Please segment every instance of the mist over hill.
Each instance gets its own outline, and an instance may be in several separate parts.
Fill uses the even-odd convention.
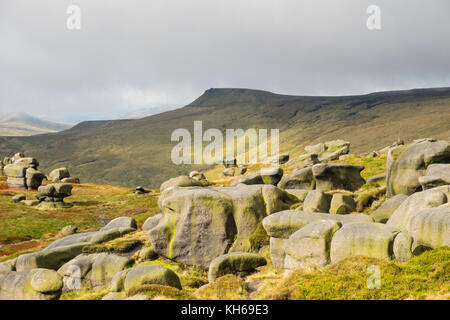
[[[71,124],[59,123],[43,120],[39,118],[26,113],[8,113],[6,114],[0,115],[0,136],[26,136],[59,131],[65,130],[71,127]]]
[[[450,88],[381,92],[356,96],[302,96],[282,95],[264,91],[245,89],[210,89],[194,101],[182,108],[135,120],[90,121],[81,123],[66,131],[27,137],[0,137],[0,157],[8,156],[20,151],[39,159],[43,171],[66,165],[74,176],[79,176],[83,181],[132,187],[138,185],[156,187],[167,178],[187,173],[191,170],[205,168],[185,165],[178,166],[171,163],[171,150],[177,143],[170,141],[172,132],[178,128],[186,128],[192,132],[194,120],[203,120],[203,130],[210,128],[224,129],[280,128],[280,150],[296,154],[301,153],[305,145],[341,138],[351,142],[351,152],[368,152],[385,146],[400,138],[406,141],[423,137],[446,138],[450,137]]]

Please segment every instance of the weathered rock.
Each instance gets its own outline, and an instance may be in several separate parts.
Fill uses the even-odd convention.
[[[17,259],[18,258],[13,258],[15,259],[11,259],[4,262],[0,263],[0,273],[5,273],[13,271],[15,271],[15,267]]]
[[[422,209],[437,207],[443,204],[447,203],[450,196],[450,186],[443,186],[424,191],[415,193],[402,202],[400,206],[396,209],[387,222],[387,225],[407,232],[410,224],[411,219],[415,213]]]
[[[130,269],[125,269],[115,274],[111,281],[111,286],[110,291],[113,292],[119,292],[124,290],[125,289],[124,285],[126,276]]]
[[[425,190],[445,185],[450,185],[450,164],[432,164],[428,166],[428,167],[424,176],[418,178],[419,182],[421,185],[423,190]]]
[[[295,189],[286,189],[284,190],[290,194],[294,195],[299,201],[303,202],[307,196],[310,191],[309,190]]]
[[[75,234],[77,232],[78,228],[78,227],[73,225],[69,225],[64,227],[63,227],[61,231],[64,236],[69,236],[67,235]]]
[[[188,187],[195,186],[200,187],[204,185],[199,181],[192,178],[188,176],[180,176],[168,180],[161,184],[160,189],[161,194],[164,190],[175,187]]]
[[[410,235],[414,238],[415,246],[420,246],[434,249],[443,246],[450,246],[450,205],[446,204],[438,207],[419,210],[416,211],[411,214],[409,222],[406,226],[406,229]]]
[[[176,273],[169,269],[161,266],[151,265],[138,265],[127,272],[124,283],[124,288],[126,292],[127,292],[134,287],[147,284],[158,284],[162,285],[171,286],[181,290],[182,289],[180,281]]]
[[[39,162],[34,158],[28,157],[22,157],[24,158],[19,158],[15,161],[14,162],[15,165],[23,166],[29,168],[35,168],[39,166]]]
[[[286,254],[290,256],[291,259],[285,259],[284,268],[289,269],[301,268],[309,265],[326,266],[330,261],[330,246],[332,238],[336,231],[342,227],[342,223],[337,221],[329,220],[320,220],[311,223],[300,229],[290,236],[285,245]]]
[[[296,170],[282,178],[278,186],[283,189],[314,189],[315,185],[315,181],[314,177],[312,173],[312,167],[305,168]]]
[[[248,273],[253,271],[258,267],[266,265],[267,261],[262,257],[256,254],[244,252],[233,252],[218,257],[211,261],[209,268],[208,277],[208,282],[213,282],[219,277],[223,276],[227,274],[233,274]]]
[[[332,164],[317,164],[312,167],[312,172],[315,178],[316,182],[316,190],[320,190],[323,191],[341,189],[352,191],[358,190],[361,186],[365,184],[365,180],[361,177],[360,172],[365,168],[362,166],[351,165],[347,164],[334,163]]]
[[[263,219],[263,226],[270,237],[281,238],[288,239],[292,234],[310,223],[320,220],[332,220],[341,222],[344,225],[355,222],[372,222],[373,220],[370,216],[363,214],[339,215],[335,215],[324,213],[307,213],[302,211],[292,210],[287,210],[285,211],[277,212]]]
[[[19,152],[15,154],[14,155],[11,159],[12,161],[12,163],[14,163],[20,159],[25,157],[24,153],[20,152]]]
[[[281,154],[275,155],[270,158],[270,162],[273,164],[283,164],[288,162],[289,160],[289,154],[287,153],[283,153]]]
[[[253,185],[258,184],[277,185],[283,175],[283,169],[279,168],[264,168],[257,172],[250,174],[238,179],[234,180],[230,185],[235,186],[239,184]]]
[[[414,143],[404,146],[400,146],[390,150],[388,156],[386,164],[387,168],[387,193],[388,197],[401,193],[409,195],[422,189],[422,187],[419,181],[419,177],[425,175],[427,167],[432,164],[439,163],[450,163],[450,141],[431,141],[425,140],[425,141]]]
[[[61,295],[62,283],[61,277],[55,271],[43,269],[34,269],[25,273],[14,272],[14,271],[0,275],[0,300],[52,300],[56,299]]]
[[[388,220],[399,206],[408,198],[408,196],[403,194],[399,194],[387,200],[378,208],[371,214],[371,216],[375,222],[386,223]]]
[[[44,175],[41,171],[37,170],[34,168],[30,168],[26,169],[26,185],[28,189],[37,189],[41,185],[43,180],[45,176]]]
[[[412,258],[413,254],[413,239],[409,234],[402,232],[401,232],[395,237],[393,245],[393,252],[396,260],[400,261],[401,262],[405,262]]]
[[[18,195],[14,195],[12,198],[12,202],[17,203],[22,202],[20,201],[26,200],[26,195],[24,194],[16,194]]]
[[[211,260],[230,251],[248,251],[252,248],[249,239],[257,229],[263,218],[272,213],[289,208],[291,204],[297,202],[296,198],[285,191],[269,185],[238,186],[237,187],[178,189],[170,196],[163,198],[161,206],[164,215],[158,225],[149,231],[149,239],[156,252],[161,255],[186,264],[208,266]]]
[[[104,231],[113,229],[126,228],[137,229],[137,224],[134,218],[128,217],[121,217],[114,219],[111,221],[106,225],[100,229],[100,231]]]
[[[199,181],[202,180],[206,180],[206,178],[204,174],[200,172],[196,171],[192,171],[191,173],[190,171],[189,177]]]
[[[303,206],[303,211],[308,212],[320,212],[325,213],[329,211],[331,199],[332,199],[332,196],[321,191],[315,190],[310,192],[309,192],[304,201]]]
[[[45,249],[41,251],[31,253],[22,255],[18,257],[16,264],[16,270],[19,272],[26,272],[38,268],[43,268],[48,269],[57,270],[65,263],[69,261],[82,252],[82,248],[88,243],[80,243],[77,244],[59,247],[52,249]]]
[[[331,251],[330,255],[332,264],[344,258],[348,257],[361,255],[373,258],[386,259],[394,259],[393,246],[393,242],[395,237],[400,231],[384,224],[376,223],[360,223],[350,223],[345,225],[335,233],[331,243]]]
[[[80,179],[76,177],[69,177],[61,179],[61,182],[64,183],[76,184],[80,184]]]
[[[270,256],[272,263],[275,268],[284,268],[284,263],[286,254],[285,249],[286,244],[288,240],[288,239],[270,237]]]
[[[133,260],[129,257],[125,257],[113,254],[102,253],[95,257],[92,266],[90,281],[92,286],[104,286],[108,285],[116,274],[132,264]]]
[[[20,202],[26,206],[37,206],[39,203],[39,201],[37,200],[23,200]]]
[[[337,193],[333,194],[332,199],[330,205],[329,213],[332,214],[348,214],[352,212],[356,211],[356,203],[353,198],[353,197],[340,193]]]
[[[48,180],[55,182],[61,181],[62,179],[71,177],[70,176],[70,174],[67,168],[63,167],[62,168],[54,169],[53,172],[52,170],[48,176]]]
[[[104,300],[123,300],[127,297],[126,296],[125,292],[111,292],[107,294],[101,299]]]
[[[152,247],[146,247],[142,249],[141,249],[139,253],[138,257],[140,261],[153,260],[157,259],[158,258],[158,254],[156,253]]]
[[[147,231],[151,230],[152,229],[157,226],[162,217],[162,215],[163,214],[159,213],[147,219],[142,226],[142,230]]]

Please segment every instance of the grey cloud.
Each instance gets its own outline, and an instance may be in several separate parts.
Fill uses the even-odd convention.
[[[450,2],[446,0],[369,0],[307,0],[153,0],[149,1],[131,0],[44,0],[36,1],[14,0],[0,0],[0,112],[25,111],[53,120],[66,121],[113,118],[143,107],[187,104],[209,87],[241,87],[263,89],[281,93],[305,95],[333,95],[356,94],[382,90],[450,86]],[[79,5],[82,12],[82,30],[69,32],[66,27],[66,7],[71,4]],[[381,6],[382,30],[370,32],[366,27],[366,9],[371,3]]]

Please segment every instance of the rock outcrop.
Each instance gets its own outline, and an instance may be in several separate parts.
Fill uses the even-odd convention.
[[[337,163],[331,164],[318,164],[313,166],[312,170],[316,183],[316,190],[320,190],[323,191],[340,189],[352,191],[358,190],[361,186],[365,184],[365,181],[360,174],[364,167],[362,166],[353,165]]]
[[[433,164],[442,163],[446,164],[450,163],[450,141],[437,141],[430,139],[423,139],[405,146],[401,146],[394,148],[389,151],[386,164],[387,168],[387,192],[388,198],[397,194],[405,194],[409,195],[422,190],[422,186],[419,180],[420,177],[426,175],[427,167]],[[426,186],[430,183],[437,183],[425,179],[421,182]],[[434,169],[429,170],[434,174]]]
[[[219,277],[229,274],[246,275],[254,271],[258,267],[266,265],[267,261],[262,257],[256,254],[244,252],[233,252],[218,257],[211,261],[209,268],[208,277],[208,282],[213,282]]]
[[[25,157],[20,153],[14,156],[12,161],[8,160],[7,162],[13,162],[6,165],[3,169],[4,173],[7,177],[7,183],[9,188],[14,189],[37,189],[41,184],[44,178],[44,175],[41,171],[37,170],[39,163],[35,158]]]
[[[253,185],[263,184],[272,185],[277,185],[281,179],[283,175],[283,170],[278,167],[274,168],[264,168],[257,172],[249,174],[233,181],[230,186],[235,186],[240,184]]]
[[[246,186],[210,188],[179,188],[165,196],[161,195],[160,202],[163,216],[158,225],[149,231],[149,238],[153,248],[158,254],[186,264],[208,266],[213,259],[228,252],[245,251],[250,251],[251,245],[249,239],[266,216],[278,211],[287,209],[297,201],[296,197],[276,187],[268,185],[258,185]]]

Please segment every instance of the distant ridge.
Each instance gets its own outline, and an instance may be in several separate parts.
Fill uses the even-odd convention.
[[[56,132],[68,129],[73,125],[67,124],[59,123],[43,120],[39,118],[26,113],[8,113],[0,116],[0,136],[27,136],[39,134]]]
[[[304,146],[337,139],[349,140],[351,153],[362,153],[380,149],[401,138],[406,142],[419,138],[428,137],[447,140],[450,135],[450,88],[424,89],[384,92],[350,96],[305,96],[283,95],[259,90],[237,89],[209,89],[193,102],[182,108],[135,120],[119,120],[83,122],[68,130],[29,137],[0,137],[0,158],[21,151],[40,160],[40,168],[46,172],[57,167],[66,166],[74,176],[80,177],[83,181],[109,185],[158,187],[165,179],[203,168],[189,165],[176,166],[171,160],[171,150],[178,143],[170,141],[174,129],[183,128],[193,131],[193,123],[197,120],[203,120],[203,129],[216,128],[223,132],[227,129],[276,128],[280,130],[280,151],[295,155],[303,152]]]

